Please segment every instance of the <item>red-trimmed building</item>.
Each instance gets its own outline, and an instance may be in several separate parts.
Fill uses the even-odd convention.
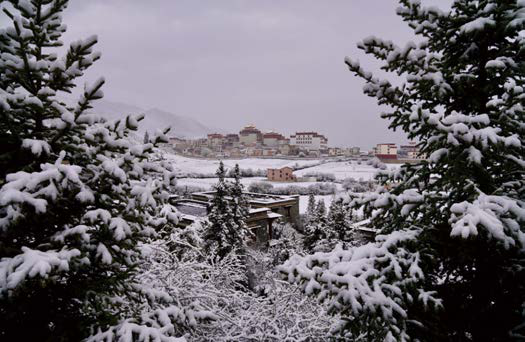
[[[262,143],[263,139],[263,137],[262,132],[253,125],[249,125],[245,127],[239,132],[239,139],[240,143],[245,145],[247,146],[254,145],[258,143]]]
[[[397,145],[393,143],[380,143],[382,144],[377,144],[375,148],[374,149],[374,154],[377,158],[385,160],[392,160],[397,159]]]
[[[224,138],[225,137],[221,134],[217,133],[211,133],[213,134],[208,134],[207,138],[208,140],[208,144],[211,146],[218,146],[222,145]]]
[[[283,144],[287,139],[282,135],[276,132],[268,132],[263,134],[263,145],[273,147]]]

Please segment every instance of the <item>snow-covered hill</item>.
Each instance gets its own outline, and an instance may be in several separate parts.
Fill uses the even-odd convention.
[[[189,138],[202,137],[215,131],[215,130],[204,125],[194,119],[175,114],[155,108],[146,110],[135,106],[122,103],[103,100],[93,102],[94,107],[91,111],[110,120],[123,118],[128,115],[133,114],[145,114],[145,118],[141,122],[139,132],[153,132],[158,129],[163,129],[169,126],[171,127],[170,136],[184,137]]]

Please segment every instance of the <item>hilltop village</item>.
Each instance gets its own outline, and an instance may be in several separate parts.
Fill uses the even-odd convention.
[[[208,134],[207,138],[193,139],[187,139],[173,138],[169,140],[176,152],[189,156],[212,157],[229,157],[233,158],[246,157],[298,156],[301,157],[317,157],[331,152],[328,146],[328,139],[323,135],[315,131],[305,132],[298,132],[287,138],[283,134],[273,131],[263,132],[253,125],[247,125],[237,133],[224,134],[216,133]],[[350,148],[343,152],[349,155],[353,154],[356,155],[360,154],[359,148]]]
[[[247,125],[238,132],[225,134],[215,133],[208,134],[206,138],[187,139],[175,137],[170,138],[168,146],[178,154],[190,157],[217,158],[276,157],[315,158],[324,157],[378,157],[381,161],[389,163],[404,162],[408,160],[418,160],[425,159],[425,155],[420,153],[419,148],[414,141],[398,147],[395,143],[380,143],[368,151],[362,151],[360,147],[355,146],[349,147],[341,147],[329,146],[328,139],[325,135],[315,131],[296,132],[288,137],[278,132],[273,131],[263,132],[254,125]]]

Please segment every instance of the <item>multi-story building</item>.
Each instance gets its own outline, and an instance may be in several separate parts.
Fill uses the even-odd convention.
[[[390,143],[380,143],[382,144],[377,144],[375,148],[374,149],[374,154],[377,158],[382,159],[397,159],[397,148],[396,144]]]
[[[330,147],[332,148],[328,148],[328,155],[331,156],[340,156],[344,154],[344,150],[342,148],[336,147]]]
[[[239,145],[239,135],[237,134],[227,134],[224,139],[224,142],[227,146],[232,147],[238,147]]]
[[[224,140],[224,136],[221,134],[215,133],[211,133],[213,134],[208,134],[207,138],[208,140],[208,145],[213,147],[222,146]]]
[[[274,156],[278,154],[278,150],[274,148],[264,148],[262,152],[263,154],[263,156]]]
[[[284,168],[276,169],[267,169],[267,179],[270,181],[276,181],[291,182],[296,181],[296,177],[293,173],[293,169],[290,167],[282,167]]]
[[[420,150],[416,142],[409,142],[408,145],[401,145],[399,151],[399,155],[403,157],[408,159],[419,160],[426,159],[426,155],[420,152]]]
[[[253,125],[249,125],[245,127],[239,132],[239,142],[247,146],[255,145],[258,143],[262,143],[263,137],[262,132]]]
[[[208,140],[204,138],[198,138],[200,139],[191,140],[190,146],[191,145],[193,147],[201,147],[208,146]]]
[[[360,152],[360,147],[352,147],[348,148],[346,153],[349,155],[353,155],[355,156],[360,155],[361,151]]]
[[[328,141],[326,137],[316,132],[296,132],[295,135],[290,135],[290,144],[310,151],[313,150],[318,151],[327,149]]]
[[[263,133],[263,145],[273,147],[280,145],[287,139],[282,135],[278,133],[274,132]]]
[[[293,150],[291,146],[288,144],[283,144],[278,147],[278,149],[279,153],[283,155],[291,155],[293,154]]]
[[[263,156],[263,149],[259,147],[255,147],[251,146],[249,147],[247,147],[245,151],[246,151],[246,155],[252,157],[258,157]]]

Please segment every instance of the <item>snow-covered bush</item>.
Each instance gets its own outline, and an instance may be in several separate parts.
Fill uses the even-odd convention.
[[[251,251],[241,257],[235,253],[230,253],[220,260],[203,253],[197,258],[189,253],[180,258],[171,252],[172,242],[159,240],[143,246],[148,258],[147,263],[143,265],[142,281],[161,293],[167,293],[183,309],[179,317],[187,324],[175,326],[179,336],[185,336],[188,341],[309,341],[318,341],[330,339],[330,329],[335,320],[328,315],[325,306],[318,304],[315,300],[303,297],[300,291],[295,286],[279,280],[273,265],[273,257],[262,252]],[[245,263],[247,259],[253,277],[255,292],[246,289],[247,276]],[[199,323],[195,329],[191,322]]]
[[[239,173],[241,177],[245,178],[254,177],[266,177],[267,173],[265,169],[253,169],[250,168],[246,169],[239,169]],[[215,178],[217,177],[215,173],[209,173],[187,172],[181,172],[176,176],[179,178],[193,178],[200,179]],[[225,177],[232,178],[234,177],[235,169],[236,168],[232,168],[227,170]]]
[[[381,171],[377,179],[384,185],[374,193],[355,198],[351,204],[357,208],[364,206],[365,214],[380,233],[375,242],[355,248],[292,258],[280,268],[287,280],[301,284],[304,291],[326,301],[345,318],[340,327],[341,333],[352,339],[364,336],[366,340],[404,341],[413,340],[497,341],[524,338],[525,271],[525,172],[524,148],[525,62],[523,55],[525,20],[525,1],[494,1],[454,0],[450,12],[423,6],[419,1],[401,0],[397,11],[420,38],[418,44],[411,42],[402,47],[376,37],[366,38],[357,46],[385,63],[382,69],[406,80],[397,86],[366,71],[354,59],[345,59],[349,69],[366,81],[364,92],[392,110],[382,115],[391,121],[391,127],[404,129],[410,139],[420,141],[421,151],[430,157],[413,165],[404,165],[397,171]]]
[[[265,182],[252,182],[248,187],[249,192],[270,194],[281,195],[308,195],[312,194],[317,195],[329,195],[337,193],[337,185],[330,183],[321,183],[311,184],[307,186],[293,185],[274,187],[271,183]]]
[[[274,266],[280,265],[287,260],[294,254],[303,254],[303,243],[302,241],[303,237],[291,224],[283,222],[277,222],[273,224],[273,235],[272,239],[269,243],[268,253]]]
[[[317,172],[308,172],[310,173],[306,173],[301,177],[314,177],[320,182],[335,182],[336,180],[336,178],[334,174],[333,173]]]
[[[267,173],[268,172],[264,169],[251,169],[253,168],[243,169],[239,168],[237,172],[239,173],[241,177],[245,178],[252,177],[266,177]],[[227,173],[228,177],[233,178],[235,174],[235,167],[230,169],[229,169]]]
[[[385,164],[382,162],[376,157],[373,158],[367,161],[367,165],[369,165],[380,170],[386,170],[387,168],[386,164]]]
[[[189,172],[183,173],[185,172],[181,172],[177,174],[178,179],[179,178],[194,178],[199,179],[216,178],[216,174],[214,173],[205,173]]]
[[[373,190],[377,184],[373,181],[368,181],[356,180],[351,177],[347,177],[349,178],[345,178],[342,182],[342,187],[347,191],[358,193],[361,193]]]
[[[248,187],[248,192],[257,193],[261,193],[266,194],[270,193],[274,190],[274,186],[271,184],[267,182],[252,182]]]

